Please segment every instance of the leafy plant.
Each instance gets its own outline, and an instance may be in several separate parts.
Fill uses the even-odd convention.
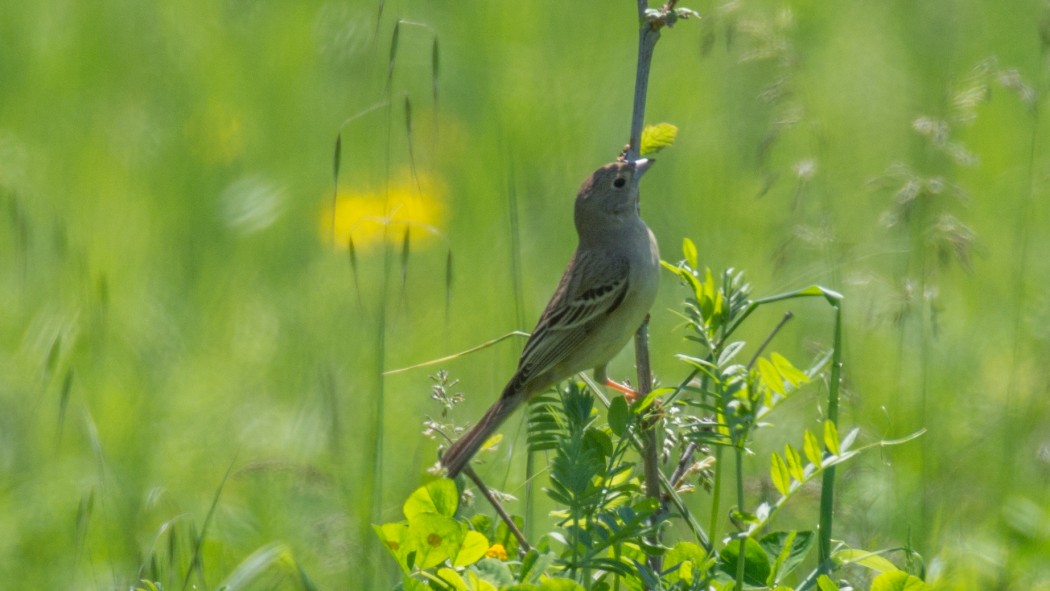
[[[678,354],[685,376],[676,386],[657,388],[632,404],[619,397],[609,402],[595,384],[569,382],[554,395],[542,395],[530,408],[528,450],[550,452],[547,495],[557,506],[539,543],[514,544],[509,522],[497,527],[492,517],[460,510],[460,491],[450,479],[435,480],[416,491],[405,504],[405,521],[376,526],[376,531],[401,566],[404,589],[745,589],[855,589],[845,578],[852,564],[876,573],[870,589],[925,589],[919,573],[903,571],[881,555],[852,548],[833,539],[832,506],[835,468],[870,448],[902,443],[915,437],[858,445],[858,428],[841,433],[837,420],[838,385],[842,365],[840,327],[841,295],[819,286],[755,300],[743,273],[729,270],[716,277],[709,269],[699,271],[695,244],[684,241],[682,262],[664,265],[687,291],[681,315],[692,349]],[[765,350],[789,314],[745,362],[746,343],[734,337],[757,308],[797,298],[822,298],[837,317],[832,345],[803,371],[779,352]],[[770,500],[752,505],[748,499],[743,459],[754,454],[754,433],[771,427],[769,420],[788,399],[811,392],[826,381],[828,397],[816,429],[803,429],[792,443],[769,453],[769,479],[776,493]],[[789,504],[804,504],[800,493],[819,480],[821,497],[811,529],[775,529],[778,513]],[[704,515],[688,506],[683,497],[699,490],[711,492],[710,512]],[[661,440],[655,465],[648,465],[644,440],[655,434]],[[659,480],[658,495],[652,495],[646,481],[651,473]],[[723,497],[732,498],[728,525],[724,523]],[[499,495],[486,495],[494,504]]]

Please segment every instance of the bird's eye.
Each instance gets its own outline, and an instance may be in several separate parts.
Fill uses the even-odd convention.
[[[613,186],[617,188],[621,188],[625,186],[626,182],[626,181],[623,177],[619,177],[614,180],[613,185]]]

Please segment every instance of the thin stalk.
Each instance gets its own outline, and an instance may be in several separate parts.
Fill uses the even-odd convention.
[[[637,13],[640,25],[637,63],[632,114],[630,122],[630,138],[627,153],[627,160],[637,160],[640,156],[640,139],[643,126],[649,76],[654,48],[660,36],[659,30],[645,20],[645,12],[648,7],[648,0],[637,0]],[[660,474],[658,462],[658,433],[662,424],[658,418],[647,422],[643,437],[643,458],[647,496],[659,500],[660,496]],[[635,347],[639,394],[643,399],[652,389],[652,378],[648,347],[648,315],[635,335]],[[661,557],[654,555],[648,558],[649,565],[656,573],[663,569]],[[659,539],[658,529],[654,527],[654,533],[651,542],[658,545]],[[654,526],[659,516],[653,515]],[[652,416],[655,411],[650,410]]]
[[[833,568],[831,557],[831,542],[834,500],[834,491],[836,467],[831,465],[823,474],[821,490],[820,515],[818,543],[818,551],[819,569],[822,574],[830,574]],[[827,405],[827,416],[837,427],[839,410],[839,389],[841,380],[842,360],[842,312],[841,301],[833,302],[836,311],[834,332],[831,370]]]
[[[718,539],[718,527],[719,523],[722,480],[722,472],[724,446],[719,445],[714,448],[715,455],[714,476],[712,486],[712,500],[711,511],[708,529],[710,538],[713,542]]]
[[[735,459],[737,505],[737,509],[740,513],[744,513],[744,487],[743,464],[743,449],[742,442],[734,447]],[[735,586],[736,591],[742,591],[746,560],[746,546],[747,536],[742,534],[739,540],[739,552],[737,560],[736,585]]]
[[[509,530],[518,542],[519,548],[519,553],[522,557],[532,548],[524,535],[496,497],[485,484],[469,464],[463,469],[463,473],[470,479],[508,527]]]

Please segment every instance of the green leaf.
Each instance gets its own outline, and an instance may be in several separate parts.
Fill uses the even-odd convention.
[[[764,358],[759,358],[757,362],[757,367],[761,383],[767,388],[781,395],[785,395],[786,391],[783,379],[773,364],[768,360]]]
[[[515,580],[508,564],[500,560],[493,558],[485,558],[476,563],[472,569],[482,574],[485,580],[490,581],[494,583],[501,588],[512,584]]]
[[[455,570],[445,567],[437,570],[436,575],[441,581],[447,585],[446,589],[457,591],[469,591],[467,584],[459,574]]]
[[[818,587],[819,591],[839,591],[838,585],[834,582],[827,576],[827,575],[823,574],[818,577],[817,582]]]
[[[642,132],[640,151],[641,156],[647,156],[658,152],[667,147],[671,146],[675,142],[678,132],[678,128],[674,125],[667,123],[658,123],[660,124],[650,125],[645,127]]]
[[[457,553],[453,561],[453,566],[460,567],[472,564],[484,557],[491,545],[489,541],[485,536],[478,532],[467,529],[466,524],[461,524],[464,530],[463,540]]]
[[[833,421],[827,420],[824,423],[824,442],[827,450],[836,455],[840,454],[840,449],[838,433],[835,425]]]
[[[809,381],[807,374],[797,368],[784,357],[778,353],[774,352],[770,357],[772,363],[783,379],[793,386],[796,387]]]
[[[796,480],[800,482],[804,481],[805,477],[805,472],[798,451],[789,444],[786,444],[784,457],[790,474]]]
[[[696,269],[698,265],[698,252],[694,243],[688,238],[683,238],[683,252],[686,263],[692,268]]]
[[[557,560],[557,556],[550,552],[541,553],[535,549],[530,549],[522,560],[522,564],[519,573],[519,581],[523,583],[537,583],[546,572],[547,568],[551,566]]]
[[[459,551],[464,537],[464,525],[450,517],[431,513],[421,513],[410,519],[408,523],[408,531],[405,537],[403,549],[405,556],[415,551],[414,567],[424,569],[433,567],[456,555]]]
[[[751,538],[746,538],[744,561],[744,582],[749,585],[756,586],[765,586],[771,572],[770,559],[760,544]],[[739,558],[740,542],[734,539],[727,544],[720,553],[721,564],[720,568],[729,575],[735,577]]]
[[[893,563],[879,555],[869,551],[854,549],[846,549],[834,553],[831,558],[839,564],[855,564],[860,565],[880,573],[893,572],[899,570]]]
[[[408,531],[408,524],[404,522],[399,523],[390,523],[379,525],[373,525],[373,529],[383,544],[391,553],[401,566],[406,573],[410,570],[404,560],[405,554],[403,550],[406,535]]]
[[[402,587],[403,591],[430,591],[430,587],[425,582],[405,574],[402,579]]]
[[[433,481],[415,490],[404,504],[403,509],[406,518],[410,520],[417,515],[431,513],[450,517],[454,516],[458,507],[459,497],[459,491],[454,481],[446,478]]]
[[[807,429],[804,433],[804,444],[803,451],[810,463],[818,467],[821,465],[823,455],[818,441],[815,435]]]
[[[779,454],[773,452],[771,456],[771,476],[773,484],[782,495],[787,496],[791,483],[791,478],[786,464]]]
[[[769,556],[775,556],[773,571],[773,580],[767,583],[772,584],[777,582],[790,573],[803,561],[817,539],[812,531],[791,532],[774,532],[765,536],[760,540],[760,544]]]
[[[930,588],[925,582],[918,578],[903,571],[895,571],[881,574],[874,579],[871,587],[871,591],[925,591]]]
[[[663,565],[666,571],[670,571],[666,576],[666,581],[672,584],[682,580],[690,584],[695,580],[702,576],[705,571],[706,553],[703,548],[696,544],[688,542],[679,542],[665,555]]]
[[[626,431],[627,424],[629,416],[629,410],[625,398],[621,396],[616,396],[612,401],[609,407],[608,414],[608,421],[611,431],[618,437],[622,437]]]

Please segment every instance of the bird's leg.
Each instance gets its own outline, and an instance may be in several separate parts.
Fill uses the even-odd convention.
[[[596,382],[604,385],[623,393],[628,404],[632,404],[639,398],[639,392],[635,390],[628,385],[619,383],[608,377],[605,365],[594,369],[594,377]]]
[[[640,394],[637,390],[635,390],[628,385],[617,382],[607,377],[605,380],[605,385],[624,394],[625,399],[629,404],[633,404],[638,398]]]

